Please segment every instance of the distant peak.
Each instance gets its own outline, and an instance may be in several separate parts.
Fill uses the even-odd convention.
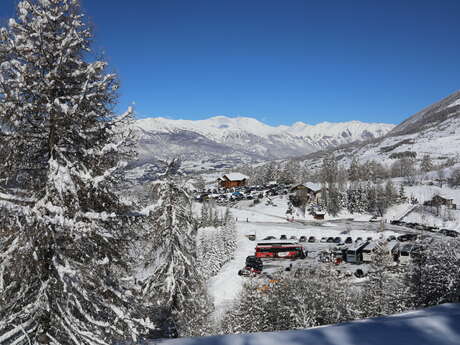
[[[303,127],[308,126],[306,123],[300,121],[296,122],[291,126],[293,127],[297,127],[295,128],[299,127]]]
[[[213,116],[209,118],[209,120],[218,119],[231,119],[230,117],[223,115],[215,115],[217,116]]]

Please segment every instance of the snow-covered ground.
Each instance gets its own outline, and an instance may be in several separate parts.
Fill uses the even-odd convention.
[[[334,325],[301,330],[265,333],[239,334],[220,336],[188,338],[169,340],[161,340],[150,342],[150,344],[173,345],[272,345],[410,345],[460,345],[460,304],[445,304],[439,306],[401,314],[383,317],[366,319]]]
[[[244,267],[246,256],[254,255],[256,243],[268,236],[274,236],[279,239],[281,235],[300,237],[304,236],[308,237],[313,236],[317,239],[316,243],[304,243],[305,247],[309,253],[328,249],[336,244],[317,242],[323,237],[340,237],[344,240],[347,236],[355,240],[359,237],[365,239],[369,237],[375,240],[400,235],[399,228],[388,225],[384,226],[390,230],[380,231],[380,224],[365,222],[337,221],[333,220],[322,221],[287,222],[285,212],[287,208],[286,197],[276,197],[271,200],[275,206],[267,205],[265,201],[252,207],[248,206],[253,202],[246,201],[239,203],[237,207],[231,209],[232,214],[238,220],[236,224],[238,236],[238,243],[233,260],[224,265],[218,274],[210,279],[208,286],[208,291],[214,300],[216,320],[220,320],[227,309],[231,307],[233,303],[237,301],[246,277],[238,276],[237,271]],[[281,269],[285,263],[281,262],[271,266],[271,270]],[[256,241],[251,241],[246,237],[250,234],[256,235]],[[358,217],[362,220],[368,220],[370,215]],[[296,264],[302,264],[305,260],[299,260]],[[299,216],[298,220],[308,220]]]
[[[292,215],[286,215],[287,205],[287,196],[271,197],[270,203],[265,199],[261,202],[254,205],[253,201],[241,201],[230,211],[237,220],[236,224],[238,236],[237,248],[233,260],[224,265],[218,274],[210,279],[208,286],[210,295],[213,297],[216,310],[214,316],[217,321],[221,319],[227,309],[237,302],[244,282],[247,278],[238,276],[237,271],[243,267],[247,256],[254,255],[256,243],[268,236],[273,236],[278,239],[282,235],[298,237],[303,236],[316,238],[316,243],[304,243],[305,248],[311,255],[334,246],[336,244],[322,243],[317,242],[323,237],[339,237],[343,240],[347,237],[352,237],[354,242],[358,237],[365,239],[370,237],[374,240],[383,239],[415,230],[390,225],[388,221],[399,219],[403,216],[405,221],[429,225],[435,225],[452,229],[457,229],[460,224],[460,211],[452,211],[456,218],[446,221],[433,215],[421,214],[409,203],[400,204],[389,208],[384,216],[387,222],[383,226],[383,232],[380,223],[370,223],[369,220],[371,216],[367,214],[353,214],[343,211],[335,217],[327,215],[324,221],[315,220],[308,214],[304,216],[299,213]],[[436,186],[418,185],[420,186],[406,187],[406,195],[417,198],[422,203],[437,194],[450,198],[460,205],[460,191],[446,187],[441,188]],[[284,263],[272,265],[272,270],[283,268]],[[246,237],[251,234],[256,236],[256,241],[251,241]],[[294,222],[286,221],[293,216]],[[306,264],[304,260],[299,260],[301,265]],[[221,212],[225,211],[222,206]]]

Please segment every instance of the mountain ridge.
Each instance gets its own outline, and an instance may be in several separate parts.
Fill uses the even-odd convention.
[[[130,169],[137,171],[136,176],[141,176],[145,171],[149,171],[151,176],[157,169],[159,162],[175,157],[181,158],[185,170],[191,172],[210,171],[222,169],[230,169],[238,165],[259,163],[270,160],[293,157],[327,148],[358,141],[364,141],[383,136],[396,126],[394,124],[368,123],[359,121],[339,122],[325,122],[314,125],[298,122],[291,125],[270,126],[256,119],[247,117],[240,117],[232,118],[220,115],[203,120],[174,120],[160,117],[135,120],[134,126],[138,139],[138,159],[130,163]]]

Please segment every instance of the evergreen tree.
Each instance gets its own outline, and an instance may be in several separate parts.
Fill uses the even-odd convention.
[[[398,194],[394,185],[391,179],[388,179],[385,185],[385,194],[386,202],[388,207],[394,205],[398,196]]]
[[[203,201],[201,209],[201,219],[200,226],[203,227],[209,226],[210,222],[210,206],[209,202],[205,201]]]
[[[391,253],[383,246],[379,246],[374,252],[372,256],[372,263],[370,266],[370,271],[367,281],[363,287],[362,294],[361,313],[360,318],[366,318],[393,314],[405,311],[409,308],[409,293],[407,285],[401,275],[405,274],[404,267],[395,266],[393,260]]]
[[[381,184],[377,184],[374,188],[375,192],[375,200],[376,210],[380,216],[383,216],[386,210],[389,206],[388,200],[387,200],[385,192]]]
[[[418,252],[410,271],[406,275],[412,298],[412,303],[414,307],[424,307],[437,305],[443,303],[456,303],[460,302],[460,241],[453,239],[449,241],[435,241],[430,243],[430,247],[424,247]]]
[[[434,166],[430,156],[428,155],[424,155],[421,162],[420,167],[421,171],[425,173],[429,172],[429,171],[433,170]]]
[[[131,138],[123,132],[132,117],[130,112],[119,118],[112,111],[117,98],[118,81],[115,75],[106,73],[107,64],[102,61],[89,62],[91,32],[87,26],[77,0],[25,0],[18,3],[18,18],[9,20],[9,27],[1,31],[0,51],[5,52],[5,59],[0,66],[0,143],[4,158],[0,163],[2,195],[0,221],[9,234],[0,244],[0,343],[5,344],[109,344],[115,339],[136,338],[149,324],[136,319],[135,312],[141,316],[143,309],[133,296],[121,286],[119,276],[128,269],[127,247],[130,237],[129,207],[121,202],[114,192],[124,160],[131,154]]]
[[[403,184],[400,184],[399,193],[398,192],[399,196],[398,194],[400,201],[401,201],[405,200],[407,197],[405,192],[405,188]]]
[[[340,193],[338,189],[337,183],[338,173],[338,165],[335,157],[332,153],[332,155],[324,158],[322,167],[321,171],[322,179],[322,200],[326,206],[327,212],[334,216],[335,216],[339,213],[341,209],[340,204]]]
[[[203,277],[198,270],[196,263],[197,250],[196,246],[197,226],[192,216],[191,201],[187,191],[170,175],[165,175],[163,179],[153,184],[152,192],[155,205],[154,209],[149,216],[151,223],[150,241],[152,245],[152,255],[151,259],[153,271],[144,283],[143,292],[144,297],[152,306],[161,305],[163,309],[169,311],[166,315],[174,320],[180,335],[203,335],[207,333],[204,329],[206,324],[205,320],[210,311],[211,305],[207,295]]]
[[[371,213],[375,213],[378,209],[377,197],[377,193],[376,189],[369,180],[366,186],[367,198],[368,203],[367,208],[367,212]]]
[[[348,170],[348,178],[351,183],[356,182],[356,183],[360,181],[361,171],[361,169],[358,160],[356,156],[354,156],[350,164],[350,166]]]
[[[269,298],[269,295],[263,290],[258,282],[253,280],[250,280],[245,283],[238,303],[227,311],[221,323],[222,332],[227,334],[269,331],[271,330],[270,324],[267,320],[266,306]]]

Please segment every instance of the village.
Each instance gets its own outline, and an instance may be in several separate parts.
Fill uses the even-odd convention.
[[[274,181],[262,186],[250,186],[246,184],[248,177],[238,173],[230,173],[218,178],[214,188],[196,192],[195,200],[201,202],[215,202],[219,208],[229,207],[236,220],[239,237],[235,258],[222,268],[221,272],[211,280],[211,286],[218,304],[220,299],[225,306],[238,289],[234,285],[243,283],[244,277],[257,277],[269,281],[276,275],[282,273],[287,274],[298,269],[321,267],[334,270],[345,279],[353,279],[357,283],[375,270],[375,265],[383,260],[393,267],[404,266],[420,257],[421,253],[429,248],[433,241],[458,236],[457,231],[419,222],[411,221],[410,215],[418,210],[427,208],[433,213],[439,212],[443,209],[456,210],[453,199],[435,195],[429,199],[415,202],[414,197],[398,208],[398,212],[391,211],[387,215],[358,214],[333,217],[327,214],[319,206],[321,195],[321,184],[309,182],[304,184],[292,185],[279,184]],[[304,213],[293,205],[300,198],[308,200]],[[241,277],[234,280],[237,274]]]

